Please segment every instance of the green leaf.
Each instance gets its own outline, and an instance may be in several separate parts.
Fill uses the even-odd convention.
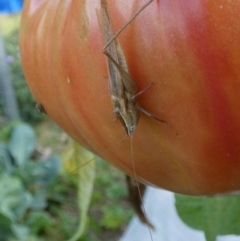
[[[34,211],[30,213],[29,214],[27,219],[27,223],[31,230],[31,233],[40,234],[46,231],[47,229],[52,227],[52,221],[51,217],[48,213],[40,211]]]
[[[7,146],[8,145],[6,145],[2,143],[0,143],[0,174],[5,174],[9,175],[12,171],[13,167]]]
[[[54,179],[57,175],[60,169],[61,165],[60,159],[59,156],[55,155],[53,155],[43,162],[42,161],[42,166],[44,169],[43,176],[41,178],[41,182],[45,184],[50,182],[54,180]]]
[[[4,214],[0,212],[0,240],[5,240],[7,236],[8,237],[13,236],[12,233],[12,228],[11,230],[12,226],[11,227],[12,223],[12,222],[11,218],[10,218]]]
[[[218,235],[226,235],[231,234],[240,235],[240,195],[223,197],[194,197],[175,194],[175,204],[179,217],[189,226],[195,229],[204,231],[205,235],[207,241],[215,241]]]
[[[30,206],[32,202],[33,197],[32,196],[28,191],[24,191],[22,188],[19,193],[18,200],[18,204],[15,208],[14,211],[15,215],[17,218],[17,220],[20,220],[25,214],[28,208],[30,208]],[[17,198],[16,196],[15,199]]]
[[[25,226],[21,226],[17,223],[23,216],[26,212],[30,205],[31,201],[31,197],[30,193],[26,192],[23,187],[19,179],[13,177],[5,176],[1,176],[0,179],[0,240],[5,240],[10,237],[16,237],[20,239],[24,239],[28,232],[28,230]]]
[[[15,161],[18,166],[23,166],[29,158],[33,152],[35,148],[36,143],[36,139],[34,131],[30,125],[26,124],[21,124],[14,128],[13,131],[9,145],[9,150]]]
[[[20,240],[26,240],[26,238],[29,233],[29,228],[25,226],[16,224],[13,224],[12,226],[12,230],[15,236]]]
[[[4,177],[0,177],[0,213],[11,219],[12,221],[16,221],[22,217],[27,209],[29,208],[31,201],[31,194],[25,191],[19,179],[11,177],[6,177],[2,176]]]
[[[30,208],[34,210],[42,210],[46,208],[48,204],[47,201],[47,190],[43,187],[44,188],[39,187],[36,191],[34,196],[33,197],[32,201],[31,206]]]
[[[120,228],[122,224],[126,222],[130,217],[132,213],[131,211],[126,210],[122,207],[113,205],[111,205],[103,208],[103,217],[101,220],[101,225],[109,229],[115,229]]]
[[[27,162],[25,166],[24,167],[24,173],[21,169],[20,171],[21,176],[24,177],[24,180],[27,185],[34,183],[38,183],[37,184],[42,186],[48,184],[54,180],[59,172],[61,166],[61,162],[59,156],[55,155],[54,155],[43,161],[39,162],[30,162],[32,161]]]
[[[89,160],[94,159],[94,155],[83,148],[76,142],[71,142],[70,144],[62,156],[63,161],[66,162],[71,163],[70,166],[74,166],[77,172],[78,176],[78,205],[80,216],[80,222],[77,231],[69,241],[75,241],[79,239],[83,234],[86,228],[87,223],[88,219],[88,215],[87,215],[89,207],[91,200],[94,184],[95,176],[95,164],[93,160],[86,165],[83,165],[89,161]]]

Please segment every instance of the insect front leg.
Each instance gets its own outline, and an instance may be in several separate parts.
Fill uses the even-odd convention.
[[[133,96],[132,95],[132,99],[134,99],[138,96],[142,94],[154,85],[153,84],[151,81],[151,84],[144,89],[139,92]]]
[[[169,127],[170,127],[170,124],[168,123],[164,120],[158,118],[153,115],[147,111],[143,108],[139,106],[137,106],[137,109],[146,115],[157,120],[158,121],[159,121],[165,124]]]

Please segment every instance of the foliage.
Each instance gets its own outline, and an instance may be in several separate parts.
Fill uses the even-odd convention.
[[[12,75],[14,88],[15,90],[16,97],[19,105],[19,109],[21,116],[23,120],[31,123],[35,123],[40,121],[45,117],[34,107],[36,106],[36,102],[33,98],[32,94],[30,92],[25,80],[22,69],[21,64],[20,54],[18,48],[18,29],[17,29],[10,34],[6,36],[5,37],[5,46],[7,54],[7,56],[6,61],[9,63]],[[0,98],[0,114],[3,113],[3,108],[2,103]]]
[[[121,227],[123,223],[131,217],[132,213],[131,211],[127,210],[126,211],[123,207],[114,205],[109,205],[111,206],[105,206],[102,211],[103,211],[103,217],[101,221],[101,225],[107,228],[111,229],[115,229]]]
[[[8,155],[4,156],[0,153],[0,163],[1,177],[8,176],[13,183],[12,177],[17,184],[14,190],[19,190],[14,193],[15,200],[19,200],[16,205],[21,207],[23,200],[28,200],[28,195],[32,201],[23,210],[23,216],[18,220],[14,222],[25,227],[24,240],[28,241],[53,240],[66,240],[71,238],[76,231],[81,229],[85,231],[80,240],[85,241],[92,241],[105,240],[104,235],[110,233],[119,235],[129,220],[133,212],[127,200],[127,192],[125,184],[125,176],[115,168],[98,158],[83,167],[79,167],[80,163],[93,158],[93,155],[74,144],[67,147],[63,146],[59,149],[59,143],[56,150],[60,151],[65,148],[63,156],[65,167],[69,171],[75,170],[76,171],[59,176],[56,181],[48,180],[49,173],[56,177],[55,171],[50,171],[54,166],[54,161],[46,161],[33,159],[32,155],[24,162],[24,157],[28,156],[36,141],[35,137],[29,126],[24,124],[24,128],[16,125],[20,123],[13,123],[0,130],[1,140],[7,142],[1,144],[7,151]],[[40,134],[43,145],[50,145],[54,147],[55,143],[54,139],[59,138],[60,133],[58,129],[45,123],[40,124],[44,129],[39,127],[37,132]],[[84,186],[91,193],[88,185],[94,185],[90,183],[87,185],[80,176],[92,170],[94,163],[96,163],[96,180],[92,198],[84,200]],[[25,151],[18,151],[26,145],[24,139],[29,139],[30,143]],[[21,192],[29,194],[22,197],[16,194]],[[13,235],[11,240],[19,240],[19,236]],[[16,163],[25,163],[18,166],[12,164],[12,160]],[[43,173],[47,174],[44,179],[48,182],[42,182]],[[43,165],[49,164],[47,170],[42,169]],[[84,212],[79,212],[81,204]],[[14,141],[13,138],[18,138],[22,141]],[[3,230],[0,219],[0,230]],[[22,131],[27,137],[22,137]],[[86,207],[90,204],[90,210]],[[8,174],[1,174],[8,171]],[[5,130],[3,135],[1,130]],[[17,144],[17,149],[13,148]],[[11,149],[14,154],[10,154]],[[11,229],[7,231],[13,233]],[[80,204],[91,201],[90,203]]]
[[[96,161],[93,154],[90,153],[72,141],[62,156],[63,162],[68,171],[76,170],[72,174],[77,176],[78,180],[77,184],[78,188],[78,196],[77,201],[80,213],[80,220],[78,229],[75,235],[71,240],[77,240],[80,236],[82,240],[91,240],[91,237],[88,233],[92,231],[98,233],[101,237],[102,228],[109,229],[118,229],[128,222],[133,213],[131,209],[126,211],[119,203],[119,201],[127,196],[127,192],[125,184],[123,181],[124,175],[119,171],[105,162],[97,159],[97,166],[96,164],[97,172],[95,169],[94,161]],[[100,214],[100,219],[95,225],[94,221],[95,217],[87,214],[90,201],[92,202],[91,207],[93,210],[96,204]],[[96,187],[92,197],[94,176],[97,175],[95,183]],[[88,230],[84,236],[84,232],[87,227]],[[86,160],[93,160],[89,162]],[[85,165],[87,161],[89,164]],[[97,240],[96,238],[92,240]]]
[[[218,235],[224,235],[233,234],[240,235],[240,195],[223,197],[225,196],[211,197],[195,197],[187,196],[176,194],[175,196],[176,204],[176,208],[180,218],[189,226],[195,229],[204,231],[205,235],[207,241],[216,241]]]
[[[66,150],[63,154],[63,162],[67,163],[69,166],[73,166],[76,171],[77,169],[78,181],[78,196],[77,200],[79,212],[79,224],[78,228],[76,232],[70,240],[75,241],[79,239],[83,235],[87,225],[88,221],[88,211],[92,195],[94,185],[95,173],[95,163],[93,162],[90,163],[83,168],[78,168],[85,164],[86,160],[90,160],[95,157],[93,154],[83,149],[80,145],[73,141],[70,144]]]
[[[40,211],[33,211],[31,212],[30,212],[26,221],[26,222],[31,229],[31,232],[36,233],[43,233],[51,226],[52,220],[51,216],[48,213]]]
[[[12,237],[21,240],[25,240],[31,230],[37,232],[41,232],[50,226],[49,217],[43,213],[40,214],[35,212],[44,210],[48,205],[48,200],[52,195],[51,191],[47,187],[56,177],[60,167],[60,161],[58,156],[50,156],[45,160],[33,159],[32,157],[36,144],[36,138],[33,129],[27,124],[20,124],[13,129],[9,143],[0,143],[0,200],[0,240],[6,240]]]
[[[133,214],[133,209],[128,207],[128,202],[126,199],[126,203],[122,202],[119,206],[119,201],[127,197],[127,190],[125,180],[125,175],[112,166],[105,162],[98,162],[98,167],[101,168],[103,174],[98,176],[96,180],[96,184],[97,188],[101,188],[101,192],[95,193],[93,200],[97,201],[101,200],[101,199],[105,201],[105,205],[101,208],[102,216],[100,223],[104,228],[113,229],[121,228],[125,224],[127,224]]]
[[[13,122],[8,122],[8,123],[2,126],[0,125],[1,130],[0,133],[0,142],[6,142],[10,139],[13,128],[20,124],[20,121],[11,121]]]

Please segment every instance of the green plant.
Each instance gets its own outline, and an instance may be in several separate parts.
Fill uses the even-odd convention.
[[[133,214],[133,209],[129,207],[129,204],[127,200],[127,190],[125,180],[125,175],[114,167],[103,161],[99,160],[97,163],[98,173],[96,180],[96,189],[102,190],[94,193],[96,194],[93,197],[93,204],[96,204],[100,202],[104,202],[104,204],[101,208],[101,216],[100,223],[102,227],[109,229],[116,229],[121,228],[124,224],[128,223],[128,222]],[[130,208],[126,210],[127,209],[123,207],[126,206]],[[126,203],[124,201],[126,199]]]
[[[175,194],[175,203],[176,209],[180,218],[189,226],[194,229],[203,231],[205,235],[206,241],[213,241],[217,240],[217,235],[240,235],[240,195],[225,196],[205,197],[195,197],[177,194]]]
[[[132,214],[131,210],[127,210],[127,211],[122,207],[114,205],[109,205],[111,206],[105,206],[102,211],[103,211],[103,217],[101,221],[101,225],[107,228],[111,229],[115,229],[120,227],[130,218]]]
[[[96,163],[97,175],[96,187],[90,200],[91,202],[90,211],[89,213],[86,206],[86,192],[81,188],[86,187],[89,192],[85,181],[89,182],[89,178],[84,176],[92,169],[88,169],[88,165],[78,169],[80,163],[92,158],[85,150],[78,151],[78,145],[74,145],[66,148],[67,155],[63,155],[63,162],[66,157],[65,162],[67,166],[63,166],[70,171],[77,170],[71,174],[63,172],[54,182],[49,182],[43,186],[39,184],[39,174],[45,171],[39,167],[47,161],[35,160],[32,156],[26,161],[28,165],[22,165],[18,167],[8,164],[12,162],[12,155],[9,155],[9,148],[14,149],[14,145],[18,145],[19,142],[11,140],[20,134],[16,131],[18,123],[5,125],[0,132],[1,141],[5,141],[0,146],[5,146],[8,153],[8,162],[4,161],[0,156],[0,175],[5,177],[6,168],[9,172],[8,177],[14,177],[18,182],[21,188],[24,192],[28,192],[32,200],[25,210],[23,217],[16,222],[27,228],[24,234],[24,241],[57,240],[65,240],[70,239],[78,228],[78,224],[86,224],[80,240],[89,241],[97,241],[104,240],[104,234],[111,232],[120,232],[130,219],[117,207],[125,206],[130,207],[126,199],[127,193],[125,186],[125,176],[120,171],[103,161],[98,159]],[[45,122],[40,125],[42,128],[38,129],[37,133],[42,136],[41,141],[41,146],[49,146],[54,148],[56,136],[60,136],[59,130]],[[31,150],[35,145],[36,139],[29,126],[24,124],[25,127],[20,132],[24,131],[31,144]],[[19,240],[19,236],[13,235],[14,240]],[[64,148],[57,147],[55,151],[60,151]],[[0,230],[2,230],[1,221],[0,217]],[[85,212],[86,217],[80,216]],[[21,199],[17,205],[21,206]],[[16,152],[13,156],[19,156]],[[79,174],[83,179],[79,180]],[[41,192],[38,186],[42,186]],[[81,195],[80,189],[83,191]]]
[[[33,98],[25,81],[25,80],[22,69],[20,56],[18,48],[18,29],[17,29],[10,34],[6,36],[5,37],[5,49],[6,47],[7,56],[6,60],[10,66],[15,92],[19,107],[20,115],[21,113],[21,118],[25,121],[31,122],[32,123],[36,123],[42,120],[45,117],[34,107],[36,106],[36,102]],[[0,114],[3,113],[3,108],[2,103],[0,98]]]
[[[13,122],[8,122],[8,123],[2,126],[0,125],[1,130],[0,131],[0,141],[2,142],[6,142],[10,139],[13,128],[20,124],[20,121],[11,121]]]
[[[34,151],[36,146],[36,138],[33,129],[27,124],[23,123],[15,127],[12,131],[11,137],[9,143],[0,143],[0,231],[0,240],[7,240],[12,237],[14,238],[27,240],[26,239],[30,231],[28,224],[34,229],[30,232],[42,232],[49,226],[49,216],[43,213],[40,214],[35,212],[44,210],[48,205],[48,200],[52,194],[51,190],[48,189],[48,185],[54,180],[58,173],[60,166],[60,161],[58,156],[53,155],[44,160],[32,157]]]
[[[32,232],[35,233],[39,234],[43,233],[51,226],[52,220],[51,216],[48,213],[40,211],[32,211],[28,216],[27,223],[29,227],[30,227]]]

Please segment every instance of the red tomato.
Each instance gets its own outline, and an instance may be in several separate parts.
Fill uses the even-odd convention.
[[[195,195],[232,192],[240,189],[240,24],[239,19],[240,1],[232,0],[227,1],[219,0],[154,0],[127,28],[119,37],[131,73],[140,91],[153,82],[154,86],[139,97],[139,105],[157,117],[165,120],[172,126],[170,127],[142,114],[133,137],[133,153],[137,174],[141,180],[153,185],[177,192]],[[102,52],[103,42],[96,15],[96,8],[100,8],[100,1],[93,0],[69,1],[26,0],[22,16],[20,40],[20,47],[23,66],[27,82],[37,101],[43,105],[48,115],[71,136],[76,140],[125,172],[133,176],[131,159],[130,138],[126,139],[102,155],[101,153],[125,136],[125,132],[119,121],[115,121],[108,89],[107,70],[106,60]],[[137,0],[115,1],[108,1],[115,32],[148,0]]]

